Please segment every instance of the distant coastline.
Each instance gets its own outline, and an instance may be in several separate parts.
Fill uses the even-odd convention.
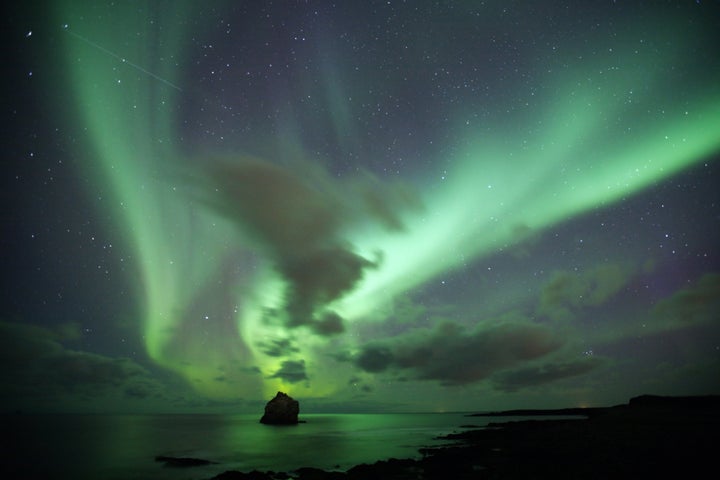
[[[643,395],[631,398],[627,404],[622,404],[610,407],[578,407],[554,409],[518,409],[477,413],[468,414],[469,417],[492,417],[515,416],[578,416],[593,417],[626,408],[641,408],[650,409],[654,408],[679,410],[699,408],[703,409],[720,408],[720,395],[685,396],[681,397],[652,395]]]

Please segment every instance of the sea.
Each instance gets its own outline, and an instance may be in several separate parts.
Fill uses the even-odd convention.
[[[301,417],[306,423],[290,426],[271,426],[260,424],[257,415],[32,415],[25,414],[6,415],[1,418],[3,439],[1,470],[3,478],[27,478],[133,480],[195,480],[208,479],[227,470],[291,471],[300,467],[310,466],[330,470],[344,470],[361,463],[369,463],[390,458],[420,458],[419,448],[447,443],[436,438],[441,435],[461,431],[469,425],[482,426],[497,420],[490,417],[468,417],[462,413],[432,413],[404,414],[308,414]],[[216,462],[210,465],[190,467],[170,467],[154,460],[159,455],[165,456],[198,458]]]

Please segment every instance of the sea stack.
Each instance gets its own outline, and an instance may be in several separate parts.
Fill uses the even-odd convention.
[[[289,425],[298,424],[299,402],[282,392],[278,392],[275,397],[266,404],[264,414],[260,420],[261,423],[275,425]]]

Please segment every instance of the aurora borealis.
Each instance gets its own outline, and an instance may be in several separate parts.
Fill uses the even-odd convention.
[[[703,2],[554,2],[540,7],[511,2],[214,2],[54,2],[45,20],[17,13],[18,81],[29,92],[40,92],[34,108],[13,103],[20,140],[8,147],[12,160],[6,199],[19,199],[17,238],[9,243],[35,270],[18,261],[7,271],[5,342],[10,345],[4,382],[11,396],[43,409],[43,396],[60,390],[70,406],[108,397],[113,408],[208,408],[257,402],[281,389],[322,408],[440,410],[612,403],[640,393],[677,394],[719,393],[720,297],[718,162],[720,151],[720,68],[717,5]],[[44,128],[26,119],[28,107],[43,112]],[[48,191],[42,172],[65,171]],[[83,205],[63,203],[66,190]]]

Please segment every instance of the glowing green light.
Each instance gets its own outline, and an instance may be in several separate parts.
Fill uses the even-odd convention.
[[[180,65],[193,61],[182,57],[182,25],[187,9],[175,2],[171,19],[151,19],[162,27],[145,36],[148,20],[125,1],[102,13],[104,21],[89,21],[89,12],[70,2],[58,14],[74,35],[63,36],[66,61],[74,87],[74,96],[94,149],[83,166],[88,175],[109,190],[103,202],[126,233],[142,276],[137,285],[144,302],[143,332],[149,355],[159,364],[183,374],[198,390],[212,396],[267,395],[279,389],[315,395],[327,394],[345,383],[349,372],[327,365],[321,353],[336,343],[351,344],[353,338],[323,339],[305,329],[289,329],[268,321],[266,312],[283,307],[285,286],[268,258],[237,231],[236,226],[193,198],[180,174],[194,168],[183,159],[174,128],[177,102],[184,93]],[[367,259],[383,258],[379,268],[368,269],[356,289],[327,307],[351,322],[383,320],[383,307],[397,296],[441,274],[524,239],[524,232],[539,232],[556,223],[631,195],[704,159],[720,149],[720,96],[711,91],[687,101],[681,110],[661,115],[628,103],[616,93],[629,91],[640,74],[648,86],[658,81],[663,65],[638,62],[629,73],[606,78],[600,88],[583,87],[580,73],[568,73],[549,79],[557,94],[529,109],[519,124],[507,129],[489,125],[464,130],[442,176],[428,176],[425,185],[415,185],[423,195],[424,210],[406,216],[404,232],[390,231],[369,223],[356,223],[343,230],[346,242]],[[312,378],[312,386],[272,375],[283,367],[281,359],[262,352],[261,341],[291,336]],[[328,80],[328,101],[337,136],[350,129],[350,144],[360,141],[339,83]],[[286,117],[284,129],[292,138],[277,141],[288,153],[300,150],[299,127]]]

